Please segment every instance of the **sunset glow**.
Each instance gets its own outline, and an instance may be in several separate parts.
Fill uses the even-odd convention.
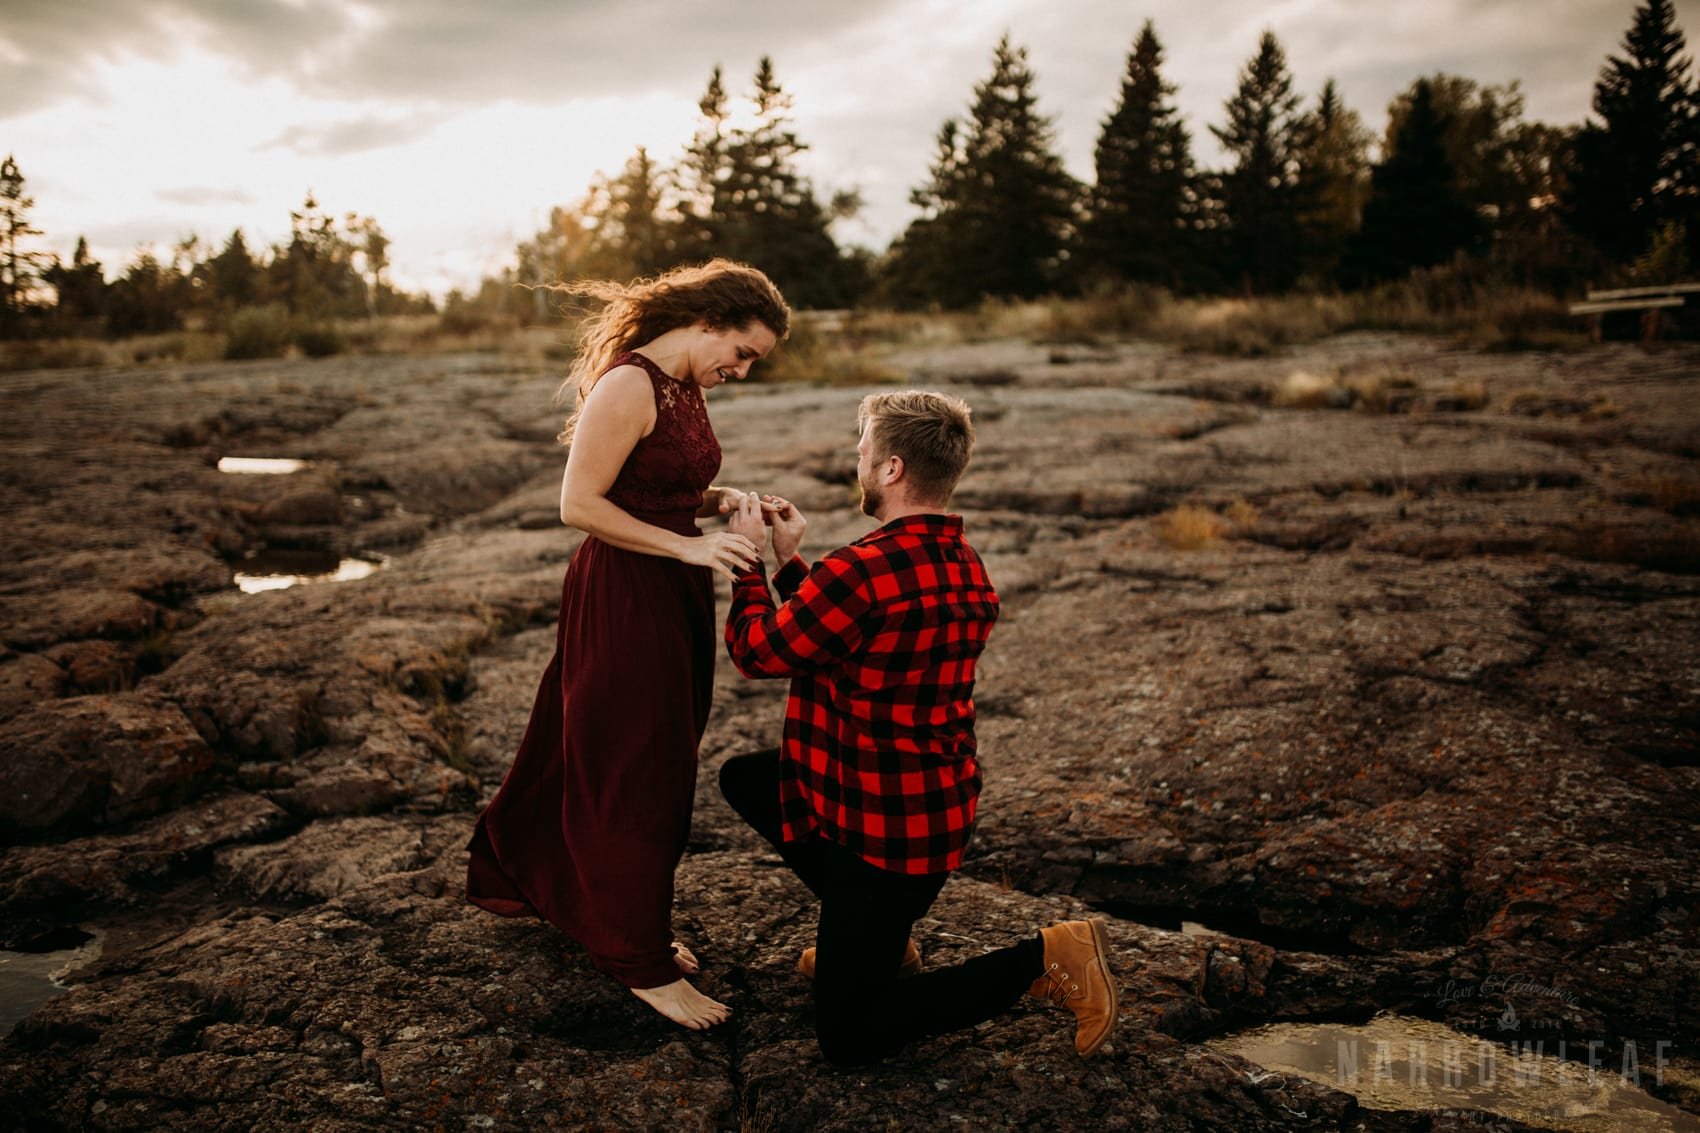
[[[1418,76],[1446,70],[1489,85],[1520,81],[1529,118],[1561,124],[1582,121],[1600,61],[1616,49],[1633,4],[1578,0],[1383,8],[1325,0],[1212,4],[1206,25],[1193,5],[1167,0],[1136,9],[1099,0],[962,5],[935,0],[889,0],[853,8],[804,3],[760,20],[736,6],[669,4],[480,5],[473,17],[455,4],[306,1],[234,8],[208,2],[173,5],[107,1],[76,6],[38,2],[10,5],[0,32],[2,146],[25,172],[43,247],[67,259],[80,234],[112,274],[146,246],[163,255],[188,236],[217,247],[238,227],[257,248],[286,239],[290,214],[310,191],[329,214],[375,216],[389,238],[396,285],[440,295],[498,271],[555,206],[577,201],[597,172],[615,173],[639,145],[671,162],[697,126],[697,100],[717,64],[731,99],[740,100],[763,53],[792,99],[806,169],[820,192],[860,189],[864,214],[839,226],[840,240],[881,249],[912,216],[907,194],[924,177],[939,124],[963,113],[1001,33],[1028,50],[1044,112],[1055,121],[1058,149],[1073,174],[1089,178],[1096,133],[1113,104],[1128,47],[1146,17],[1154,20],[1200,161],[1216,158],[1210,127],[1265,27],[1286,43],[1299,91],[1308,101],[1329,77],[1373,131],[1384,125],[1386,101]],[[1675,4],[1684,26],[1700,25],[1700,0]]]

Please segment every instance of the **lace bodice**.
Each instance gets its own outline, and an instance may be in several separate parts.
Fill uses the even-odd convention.
[[[702,504],[702,495],[720,469],[722,453],[710,423],[701,387],[693,381],[674,379],[641,353],[629,352],[614,359],[609,369],[622,365],[637,365],[649,375],[655,395],[656,425],[649,435],[640,439],[627,458],[606,498],[630,513],[651,520],[665,517],[689,521]]]

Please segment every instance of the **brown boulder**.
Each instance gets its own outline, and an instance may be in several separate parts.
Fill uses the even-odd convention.
[[[158,623],[161,613],[156,605],[130,591],[111,589],[64,589],[23,597],[0,597],[0,634],[9,645],[22,648],[38,648],[64,641],[91,638],[134,638],[146,633]]]
[[[123,693],[70,698],[37,705],[0,726],[0,837],[9,842],[75,832],[154,813],[203,792],[216,765],[215,755],[176,705],[142,693]]]
[[[39,702],[56,699],[64,688],[67,678],[65,671],[48,658],[32,653],[17,654],[0,647],[4,652],[0,654],[0,724]]]

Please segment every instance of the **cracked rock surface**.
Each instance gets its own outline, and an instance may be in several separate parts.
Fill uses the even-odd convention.
[[[1138,343],[1067,352],[1015,343],[940,346],[893,359],[911,384],[960,393],[975,407],[979,446],[956,503],[1006,602],[977,689],[985,789],[969,861],[916,932],[929,964],[948,964],[1067,916],[1107,917],[1123,999],[1120,1029],[1099,1057],[1077,1058],[1068,1015],[1032,999],[988,1025],[916,1044],[900,1059],[847,1073],[821,1061],[796,954],[814,939],[807,894],[717,797],[718,762],[775,739],[785,688],[719,668],[675,927],[705,964],[697,986],[734,1007],[733,1022],[705,1035],[676,1029],[591,968],[581,949],[545,925],[490,918],[461,900],[466,836],[509,764],[552,644],[559,579],[578,537],[558,524],[557,374],[493,356],[327,360],[0,375],[0,948],[42,952],[93,937],[99,954],[0,1042],[0,1128],[33,1130],[626,1128],[791,1130],[937,1127],[1186,1130],[1525,1128],[1484,1112],[1371,1110],[1347,1093],[1217,1052],[1206,1040],[1263,1023],[1414,1014],[1493,1040],[1560,1039],[1673,1050],[1658,1098],[1700,1114],[1700,478],[1700,350],[1610,345],[1575,354],[1482,354],[1419,338],[1349,335],[1254,361],[1202,358]],[[854,499],[855,406],[869,388],[740,385],[710,396],[728,484],[788,495],[811,516],[805,552],[820,553],[869,529]],[[233,581],[279,552],[381,564],[368,577],[245,594]],[[301,469],[272,477],[219,473],[221,456],[295,457]]]

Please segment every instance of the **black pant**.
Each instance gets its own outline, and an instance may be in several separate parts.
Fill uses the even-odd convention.
[[[900,982],[896,974],[914,922],[926,913],[950,874],[910,875],[880,869],[833,842],[818,836],[788,843],[781,840],[777,749],[729,758],[720,770],[720,787],[730,806],[779,851],[782,858],[820,901],[814,990],[817,1008],[816,1032],[824,1058],[838,1065],[853,1065],[873,1061],[920,1037],[968,1027],[1006,1011],[1043,971],[1043,946],[1038,937]]]

